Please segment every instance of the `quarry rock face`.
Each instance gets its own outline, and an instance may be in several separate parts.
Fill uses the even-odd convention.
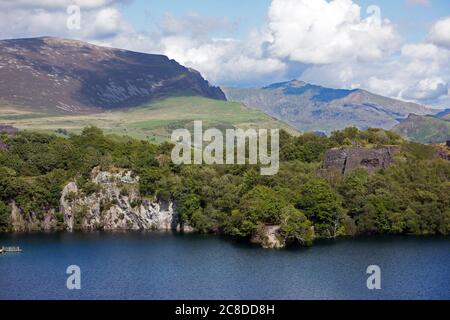
[[[34,213],[24,214],[15,202],[11,201],[11,223],[13,232],[44,231],[59,230],[63,228],[69,231],[78,230],[90,231],[99,230],[115,231],[136,230],[154,230],[169,231],[192,232],[193,228],[189,225],[181,223],[173,202],[159,201],[155,199],[148,199],[141,196],[139,192],[139,176],[134,176],[131,171],[117,169],[113,172],[103,171],[96,168],[92,171],[90,183],[97,187],[88,193],[75,182],[70,182],[62,189],[58,213],[52,208],[42,216],[38,217]]]
[[[80,189],[75,182],[68,183],[63,190],[60,201],[60,210],[64,217],[64,222],[70,232],[75,229],[88,230],[137,230],[192,231],[189,226],[181,225],[173,203],[146,199],[140,196],[138,187],[139,177],[134,177],[131,171],[121,170],[115,173],[94,169],[92,173],[92,182],[98,186],[98,190],[88,195]]]
[[[362,168],[366,169],[371,172],[380,169],[385,169],[391,166],[394,160],[394,155],[398,148],[396,147],[386,147],[384,148],[374,149],[356,148],[332,149],[326,152],[322,168],[325,170],[330,170],[334,169],[337,170],[343,174],[345,174],[355,169]]]

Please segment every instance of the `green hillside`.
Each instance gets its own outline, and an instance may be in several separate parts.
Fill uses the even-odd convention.
[[[22,129],[45,132],[80,133],[85,126],[96,126],[111,134],[124,135],[136,138],[154,141],[164,141],[170,139],[170,135],[173,130],[179,128],[192,128],[194,120],[202,120],[205,127],[229,128],[233,127],[246,128],[279,128],[294,133],[294,129],[283,123],[259,111],[250,109],[239,103],[216,100],[200,97],[191,96],[170,98],[155,102],[141,107],[117,111],[108,111],[93,114],[59,115],[29,111],[23,107],[5,106],[0,106],[0,124],[7,124]]]
[[[444,142],[450,139],[450,122],[444,119],[440,119],[432,116],[424,116],[410,115],[407,119],[393,128],[393,131],[410,140],[415,142],[422,143],[439,143]]]

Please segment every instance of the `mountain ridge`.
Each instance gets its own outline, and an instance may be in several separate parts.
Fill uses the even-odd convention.
[[[196,70],[185,67],[164,55],[150,54],[99,46],[81,41],[50,37],[32,38],[0,40],[0,95],[3,104],[17,105],[47,111],[72,113],[95,112],[102,110],[140,106],[153,100],[180,95],[196,95],[219,100],[227,100],[220,87],[211,86]]]
[[[240,88],[226,87],[222,88],[229,100],[242,102],[249,107],[261,110],[278,119],[286,122],[303,131],[324,131],[328,133],[335,130],[342,129],[349,126],[355,126],[361,129],[365,129],[369,127],[377,127],[385,129],[389,129],[399,123],[401,119],[405,119],[410,113],[425,114],[432,113],[432,110],[418,104],[398,100],[375,94],[363,89],[338,89],[328,88],[296,80],[271,84],[261,88]]]
[[[442,143],[450,140],[450,118],[447,116],[450,114],[449,109],[447,109],[435,115],[419,115],[411,114],[403,121],[394,127],[392,130],[405,138],[414,142],[429,144],[436,143]]]

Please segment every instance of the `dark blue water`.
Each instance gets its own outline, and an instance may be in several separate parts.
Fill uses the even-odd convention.
[[[269,251],[215,236],[182,235],[147,233],[109,234],[102,233],[82,234],[66,234],[42,235],[0,235],[0,245],[19,245],[25,250],[21,254],[0,254],[0,299],[7,299],[450,299],[450,239],[393,237],[348,239],[316,244],[312,249]],[[70,265],[78,265],[81,269],[81,291],[69,291],[66,287],[66,268]],[[366,288],[366,268],[370,265],[380,265],[382,290],[371,291]]]

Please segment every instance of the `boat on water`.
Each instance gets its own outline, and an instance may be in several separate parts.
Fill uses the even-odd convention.
[[[22,252],[23,250],[19,247],[0,247],[0,254],[11,252]]]

